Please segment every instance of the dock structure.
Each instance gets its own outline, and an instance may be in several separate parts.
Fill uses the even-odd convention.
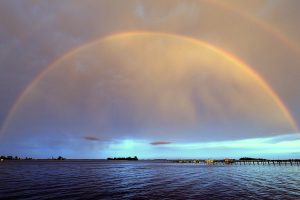
[[[205,160],[201,159],[192,159],[180,160],[176,160],[173,162],[180,163],[191,163],[195,164],[214,165],[272,165],[285,166],[289,165],[294,166],[292,165],[299,166],[300,166],[300,159],[295,159],[281,160],[277,160],[257,159],[248,159],[250,160],[244,159],[237,160],[233,159],[231,159],[225,158],[227,159],[217,160],[209,159]]]
[[[247,160],[249,161],[245,160],[236,160],[235,162],[236,164],[240,164],[241,166],[241,164],[248,165],[250,164],[255,165],[298,165],[299,167],[300,163],[300,160],[298,159],[291,159],[287,160]]]

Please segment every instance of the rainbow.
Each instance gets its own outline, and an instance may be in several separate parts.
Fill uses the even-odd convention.
[[[99,38],[91,42],[78,47],[71,50],[62,56],[58,59],[54,61],[49,65],[39,74],[36,77],[23,91],[17,99],[8,114],[1,129],[1,133],[4,133],[9,123],[15,114],[21,104],[26,97],[30,92],[49,71],[60,62],[81,51],[101,42],[112,40],[120,38],[136,36],[140,35],[151,36],[165,36],[188,41],[194,44],[203,46],[212,51],[215,52],[228,61],[234,64],[247,74],[249,74],[270,96],[276,104],[280,109],[295,131],[298,131],[298,127],[296,122],[287,107],[276,93],[262,77],[255,71],[249,66],[239,59],[233,55],[218,47],[212,45],[204,41],[195,38],[178,35],[170,33],[158,32],[136,31],[137,32],[132,32],[116,33],[108,35],[109,36]]]

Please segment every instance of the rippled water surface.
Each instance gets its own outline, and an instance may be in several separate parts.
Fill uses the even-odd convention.
[[[300,199],[300,166],[246,165],[229,165],[225,166],[221,165],[210,166],[190,164],[181,164],[173,163],[134,161],[129,162],[83,161],[9,161],[0,163],[0,199],[7,199],[122,199],[231,199]]]

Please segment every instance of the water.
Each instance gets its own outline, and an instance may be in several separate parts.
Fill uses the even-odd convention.
[[[0,199],[117,199],[226,199],[300,199],[300,166],[247,165],[207,166],[203,165],[154,162],[144,162],[140,161],[136,162],[76,161],[8,161],[0,163]]]

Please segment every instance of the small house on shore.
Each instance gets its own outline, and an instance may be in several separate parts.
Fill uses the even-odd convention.
[[[227,158],[224,159],[225,164],[231,164],[235,162],[235,159]]]
[[[205,163],[209,165],[211,165],[215,163],[215,160],[211,159],[207,159],[209,160],[205,160]]]

